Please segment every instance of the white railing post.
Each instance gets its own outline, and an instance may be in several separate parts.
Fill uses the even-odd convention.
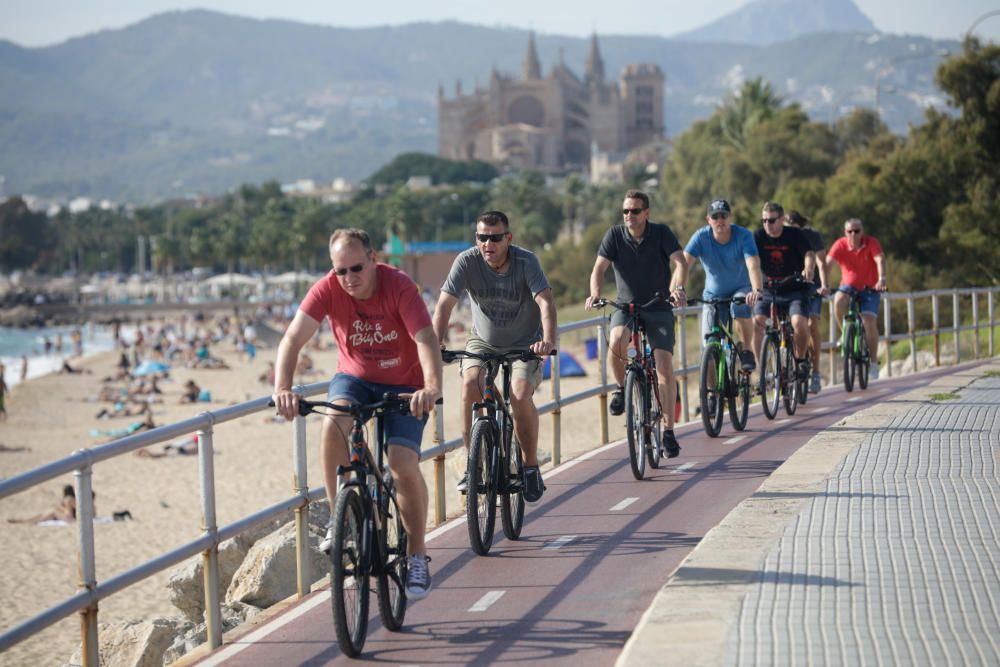
[[[561,398],[560,387],[561,366],[558,353],[549,357],[550,361],[551,393],[551,397],[556,404],[555,408],[552,412],[552,458],[553,466],[558,466],[561,462],[561,409],[559,403]]]
[[[297,594],[300,599],[309,593],[312,579],[309,539],[308,522],[310,508],[308,494],[307,436],[305,416],[296,415],[293,420],[293,462],[294,468],[293,493],[305,499],[305,504],[295,508],[294,513],[296,537],[296,572]],[[333,508],[328,508],[332,516]]]
[[[445,465],[445,454],[434,457],[435,516],[436,525],[441,525],[446,519]],[[445,442],[444,433],[444,416],[443,405],[434,405],[434,448]]]
[[[955,363],[957,364],[961,362],[960,341],[960,325],[959,302],[959,294],[957,290],[952,290],[953,314],[953,325],[955,352]]]
[[[979,319],[978,296],[978,290],[974,289],[971,291],[972,307],[972,314],[974,330],[973,345],[973,358],[978,359],[980,355],[979,334]]]
[[[892,344],[891,321],[891,300],[889,294],[885,292],[884,296],[885,300],[884,320],[886,355],[886,365],[885,363],[887,377],[892,377]],[[878,360],[878,352],[876,349],[875,354],[875,359]]]
[[[833,298],[828,301],[829,323],[829,341],[830,345],[829,352],[829,374],[831,386],[837,384],[836,370],[837,366],[836,362],[837,350],[837,330],[838,324],[836,320],[836,315]]]
[[[685,313],[681,310],[679,321],[679,338],[681,375],[680,380],[682,415],[684,423],[689,421],[688,392],[687,364],[686,343],[686,318]],[[676,410],[675,405],[663,406],[672,412]]]
[[[939,295],[936,290],[932,295],[932,309],[933,329],[934,347],[935,367],[940,367],[941,363],[940,358],[940,336]]]
[[[988,300],[987,303],[989,323],[989,332],[988,346],[989,356],[992,357],[995,355],[994,332],[994,298],[995,288],[990,288],[987,296]]]
[[[608,333],[606,329],[606,320],[602,320],[598,327],[599,376],[602,388],[608,384],[607,364],[608,340]],[[600,410],[601,444],[607,444],[609,440],[608,405],[608,396],[606,390],[602,390],[599,396]]]
[[[213,427],[209,426],[197,432],[202,505],[202,532],[214,538],[217,532],[216,505],[214,479],[214,460]],[[213,648],[221,647],[222,639],[221,603],[219,593],[219,579],[218,548],[214,543],[203,552],[203,578],[205,602],[205,617],[208,643]],[[211,413],[205,412],[201,415],[213,419]]]
[[[93,523],[94,515],[94,501],[92,485],[92,468],[89,463],[74,472],[75,481],[76,511],[79,544],[78,563],[79,589],[93,592],[97,586]],[[98,606],[98,602],[94,603],[80,612],[83,667],[99,667]]]
[[[916,333],[915,319],[914,298],[911,292],[907,297],[907,318],[910,347],[910,351],[913,362],[913,373],[918,372]]]

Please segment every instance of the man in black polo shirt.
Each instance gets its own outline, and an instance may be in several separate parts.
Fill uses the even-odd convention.
[[[827,292],[827,270],[825,266],[825,245],[820,233],[808,225],[809,219],[797,211],[791,209],[785,213],[785,225],[795,227],[802,231],[815,255],[816,267],[812,281],[815,291],[808,295],[809,334],[811,346],[812,372],[809,393],[818,394],[821,389],[820,358],[821,343],[820,324],[823,302],[823,297]]]
[[[594,300],[600,297],[603,279],[608,267],[613,266],[619,302],[647,303],[658,293],[670,293],[678,307],[686,305],[684,290],[688,269],[679,240],[666,225],[649,222],[649,197],[639,190],[629,190],[625,195],[623,206],[624,225],[614,225],[602,240],[590,279],[590,295],[586,301],[586,308],[591,310]],[[642,312],[655,360],[665,428],[663,442],[668,458],[676,457],[681,449],[673,433],[676,390],[673,372],[674,317],[669,304],[661,304]],[[626,315],[617,310],[611,316],[610,348],[612,369],[619,388],[612,395],[610,410],[614,416],[624,412],[624,367],[632,331],[625,335]]]

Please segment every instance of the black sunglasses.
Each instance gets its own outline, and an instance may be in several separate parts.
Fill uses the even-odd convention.
[[[504,240],[508,232],[503,232],[501,233],[488,234],[484,233],[476,233],[476,237],[479,242],[485,243],[491,241],[495,243],[499,243]]]
[[[725,219],[729,218],[729,214],[722,212],[712,213],[710,217],[712,220],[716,220]]]
[[[632,215],[637,215],[647,209],[643,208],[623,208],[622,211],[623,215],[634,214]]]
[[[773,218],[762,218],[761,221],[764,224],[769,224],[778,222],[781,218],[780,217],[777,217]]]
[[[337,276],[345,276],[349,272],[354,273],[358,273],[362,271],[364,267],[364,264],[358,264],[345,268],[335,269],[334,271]]]
[[[849,234],[860,234],[862,230],[860,229],[848,229],[845,231]]]

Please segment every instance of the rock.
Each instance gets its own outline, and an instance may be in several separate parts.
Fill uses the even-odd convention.
[[[207,623],[201,623],[197,625],[188,624],[181,635],[176,637],[171,645],[164,654],[164,665],[171,664],[207,641]],[[261,610],[255,607],[239,602],[223,603],[221,611],[222,615],[223,633],[227,632],[257,615]]]
[[[230,583],[226,596],[226,602],[244,602],[260,608],[266,608],[296,593],[296,568],[295,523],[288,523],[275,533],[259,540],[252,547]],[[319,531],[311,529],[308,534],[308,546],[310,569],[307,580],[311,583],[325,575],[328,569],[328,558],[318,551]]]
[[[147,621],[131,620],[110,624],[99,624],[99,663],[104,667],[161,667],[164,663],[165,652],[169,649],[179,631],[190,624],[179,618],[155,618]],[[69,660],[71,665],[82,665],[82,644]]]
[[[203,558],[199,556],[187,561],[170,572],[167,586],[172,604],[183,613],[184,617],[194,623],[201,623],[204,619],[204,577]],[[219,545],[219,594],[221,600],[234,575],[239,568],[251,546],[248,539],[238,536]]]

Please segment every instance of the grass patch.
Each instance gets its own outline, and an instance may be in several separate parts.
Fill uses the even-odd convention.
[[[936,393],[930,395],[930,399],[934,401],[944,401],[958,399],[959,395],[953,392],[947,393]]]
[[[984,377],[991,378],[996,377],[1000,377],[1000,371],[996,371],[992,370],[991,371],[987,371],[984,375]]]

